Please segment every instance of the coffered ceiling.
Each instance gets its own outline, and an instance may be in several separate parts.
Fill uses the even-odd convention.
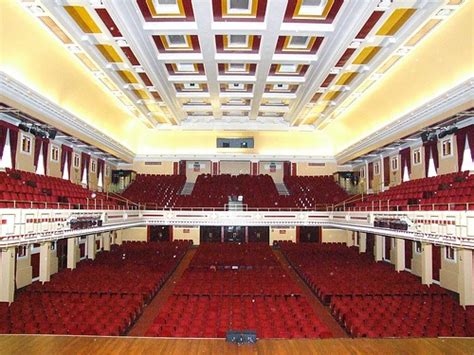
[[[127,110],[148,127],[158,129],[301,130],[322,129],[357,102],[369,87],[385,75],[442,22],[453,14],[463,1],[457,0],[227,0],[17,0],[64,45]]]

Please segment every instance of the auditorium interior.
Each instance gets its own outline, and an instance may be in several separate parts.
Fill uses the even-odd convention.
[[[337,353],[474,353],[474,0],[1,0],[0,9],[0,346],[2,354],[57,353]]]

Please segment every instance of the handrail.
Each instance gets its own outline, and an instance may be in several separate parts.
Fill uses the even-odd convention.
[[[88,198],[86,204],[81,204],[58,202],[50,202],[14,200],[0,200],[1,203],[12,203],[14,209],[19,204],[28,204],[32,210],[36,206],[42,206],[47,209],[48,206],[55,209],[57,208],[86,210],[91,209],[126,210],[150,210],[185,211],[229,211],[225,206],[205,207],[190,206],[174,207],[162,206],[146,204],[142,205],[138,204],[133,205],[134,209],[127,205],[104,206],[102,199],[101,204],[97,204],[97,200],[90,201]],[[470,202],[443,202],[411,205],[399,204],[391,205],[389,200],[383,200],[373,201],[370,207],[365,206],[353,207],[344,206],[341,211],[352,212],[363,211],[368,212],[373,211],[377,212],[384,211],[408,211],[424,211],[423,207],[432,207],[428,210],[437,210],[441,211],[446,210],[450,211],[455,210],[455,206],[464,206],[467,211],[471,205],[474,209],[474,201]],[[308,212],[335,211],[336,205],[319,205],[325,207],[317,209],[317,205],[311,208],[291,207],[247,207],[241,212],[295,212],[304,211]],[[447,206],[447,209],[434,209],[438,206]]]

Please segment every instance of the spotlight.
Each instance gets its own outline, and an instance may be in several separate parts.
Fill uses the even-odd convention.
[[[20,130],[27,132],[30,132],[30,128],[26,123],[22,122],[18,125],[18,126]]]
[[[456,126],[450,126],[452,127],[447,127],[441,130],[442,131],[438,134],[438,138],[441,139],[449,135],[456,133],[458,129]]]

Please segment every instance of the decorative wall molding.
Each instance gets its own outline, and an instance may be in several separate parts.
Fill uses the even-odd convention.
[[[46,122],[56,127],[58,124],[65,125],[74,132],[78,132],[83,135],[89,137],[93,140],[108,148],[111,153],[127,161],[132,161],[135,154],[129,149],[114,139],[93,127],[71,113],[67,111],[47,98],[36,92],[29,87],[5,73],[0,71],[0,98],[5,97],[24,106],[33,111],[43,115],[49,118],[52,122]]]
[[[401,132],[405,132],[411,130],[415,131],[421,126],[428,123],[434,117],[443,115],[455,108],[470,102],[474,105],[474,78],[472,77],[426,102],[414,110],[396,119],[391,123],[387,125],[338,153],[335,157],[339,164],[343,164],[350,160],[355,158],[370,149],[374,150],[373,146],[387,140],[395,141],[399,138]]]
[[[206,154],[164,154],[136,155],[135,160],[137,162],[169,161],[190,160],[201,160],[217,161],[221,160],[226,161],[283,161],[299,162],[330,163],[336,164],[336,160],[330,156],[320,156],[298,155],[269,155],[245,153],[236,153],[228,152],[230,153]]]

